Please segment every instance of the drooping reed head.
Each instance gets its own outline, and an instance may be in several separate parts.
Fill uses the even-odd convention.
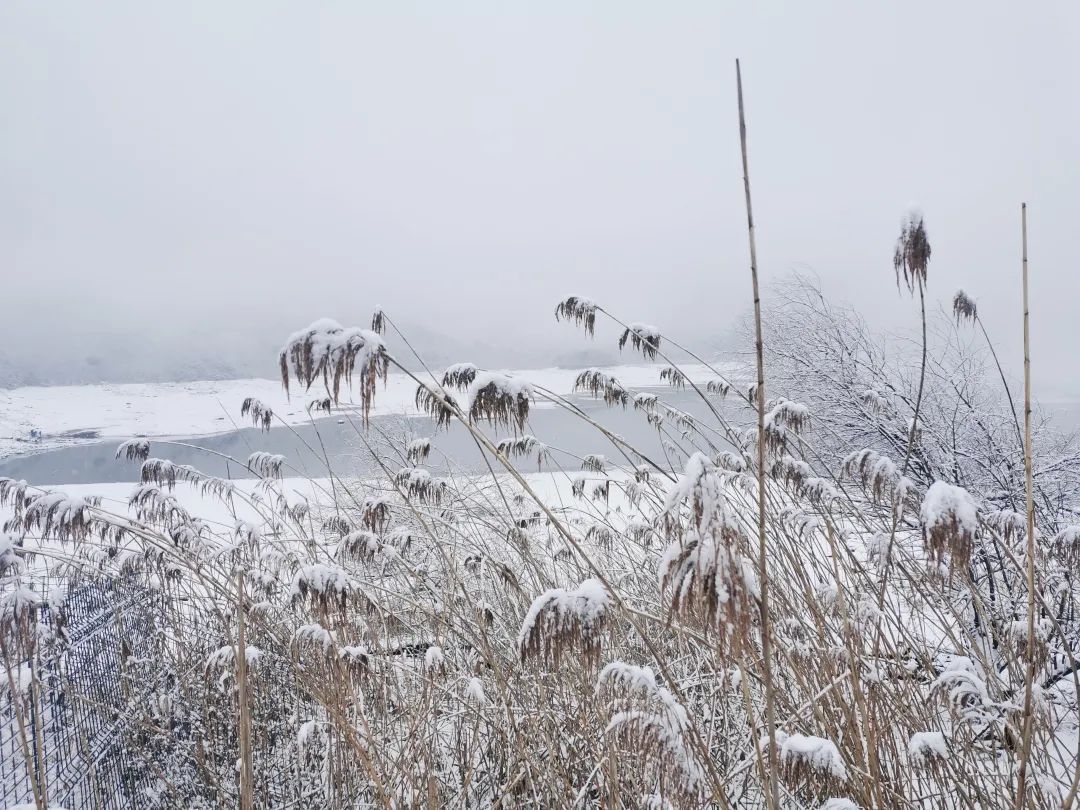
[[[559,303],[555,310],[556,320],[566,320],[583,327],[588,336],[594,336],[597,306],[593,301],[587,298],[576,296],[570,296]]]
[[[603,635],[606,630],[611,598],[602,583],[595,579],[588,579],[572,590],[557,588],[549,590],[534,600],[523,622],[518,638],[518,646],[523,661],[538,658],[557,667],[564,654],[571,652],[581,656],[587,664],[595,667],[599,661]]]
[[[905,218],[896,244],[893,261],[899,289],[901,280],[908,288],[913,294],[917,286],[921,288],[927,281],[927,273],[931,250],[922,214],[917,211],[912,211]]]
[[[976,321],[977,317],[977,307],[975,301],[967,295],[964,290],[959,290],[954,294],[953,301],[953,311],[957,324],[964,320]]]
[[[390,359],[382,338],[374,331],[355,328],[345,328],[331,319],[322,319],[291,335],[278,356],[283,386],[288,393],[292,377],[308,388],[320,376],[327,393],[336,404],[339,400],[342,381],[350,385],[354,371],[359,369],[362,412],[365,426],[369,417],[377,380],[386,380]]]
[[[623,349],[628,340],[634,349],[640,351],[647,360],[654,360],[659,350],[661,342],[661,334],[657,328],[648,324],[640,323],[632,323],[623,332],[618,342],[619,350]]]
[[[250,416],[254,427],[258,428],[262,431],[269,431],[273,416],[273,412],[271,408],[254,397],[248,397],[243,400],[241,408],[241,416],[246,417]]]

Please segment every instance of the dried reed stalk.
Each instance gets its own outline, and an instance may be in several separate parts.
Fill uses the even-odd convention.
[[[1018,769],[1017,786],[1014,807],[1018,810],[1024,805],[1027,767],[1031,749],[1033,723],[1033,685],[1035,674],[1035,570],[1034,566],[1035,546],[1032,457],[1033,451],[1031,427],[1031,394],[1027,230],[1026,203],[1022,203],[1022,274],[1023,296],[1024,388],[1025,489],[1027,522],[1026,554],[1027,604],[1027,665],[1023,714],[1021,755]]]
[[[763,678],[766,694],[766,721],[769,741],[768,748],[769,765],[767,773],[769,805],[774,810],[780,806],[777,774],[778,770],[775,728],[775,687],[772,681],[772,655],[769,616],[769,583],[766,559],[766,502],[765,479],[765,397],[762,323],[755,236],[748,168],[747,138],[740,62],[736,59],[737,86],[741,153],[747,218],[754,306],[757,383],[755,395],[757,406],[757,419],[758,545]]]

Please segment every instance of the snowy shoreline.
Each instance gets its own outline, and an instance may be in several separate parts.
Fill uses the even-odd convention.
[[[136,437],[197,437],[225,433],[252,426],[239,416],[242,401],[251,396],[273,409],[275,415],[290,425],[307,424],[311,418],[306,405],[318,396],[315,391],[286,394],[279,380],[259,379],[175,383],[119,384],[18,388],[0,391],[0,459],[34,454],[69,446]],[[392,372],[385,386],[380,384],[372,410],[372,415],[416,415],[415,384],[408,376]],[[507,372],[560,395],[569,395],[580,370],[551,368]],[[605,374],[615,375],[626,388],[652,388],[665,385],[659,376],[663,365],[627,365],[601,368]],[[703,383],[718,376],[703,364],[689,364],[679,367],[691,382]],[[338,418],[355,407],[345,396],[340,407],[329,418]],[[718,363],[713,366],[726,375],[736,372],[736,363]]]

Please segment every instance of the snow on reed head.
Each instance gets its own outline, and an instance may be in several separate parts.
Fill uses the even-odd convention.
[[[674,366],[668,366],[660,370],[660,377],[661,381],[666,383],[673,388],[680,389],[684,389],[687,383],[687,379],[683,372]]]
[[[780,753],[781,772],[784,779],[793,786],[801,785],[816,793],[831,793],[844,786],[848,778],[848,772],[839,751],[833,742],[824,738],[799,734],[791,734],[777,740],[781,744]]]
[[[439,645],[432,645],[427,648],[424,657],[424,670],[429,676],[433,676],[445,673],[446,667],[444,651]]]
[[[924,546],[935,568],[941,568],[947,561],[950,573],[966,569],[970,559],[975,535],[978,528],[978,511],[976,502],[965,489],[940,480],[934,482],[927,491],[920,510],[920,520]]]
[[[280,478],[282,474],[282,469],[286,462],[286,456],[278,454],[273,454],[263,451],[255,451],[249,455],[245,466],[261,478]]]
[[[11,588],[0,599],[0,633],[4,634],[5,644],[12,648],[34,643],[38,622],[38,614],[43,602],[36,592],[20,580],[16,580]]]
[[[466,392],[465,409],[471,420],[484,420],[496,427],[504,426],[519,431],[523,430],[528,416],[533,393],[532,385],[519,378],[488,372],[476,374]]]
[[[924,731],[914,733],[910,738],[908,745],[908,755],[912,764],[916,767],[936,768],[948,758],[949,754],[948,744],[943,733],[939,732]]]
[[[466,702],[470,703],[479,708],[483,707],[489,703],[484,690],[482,682],[478,677],[470,677],[466,684],[464,695]]]
[[[573,392],[586,391],[594,396],[602,396],[606,405],[620,405],[625,408],[629,400],[629,393],[618,381],[615,377],[605,374],[596,368],[583,370],[577,377],[573,386]]]
[[[420,464],[426,461],[429,456],[432,446],[430,438],[422,437],[410,441],[406,446],[406,457],[409,462],[413,464]]]
[[[913,209],[904,218],[895,249],[893,262],[897,280],[898,290],[902,280],[912,294],[917,287],[922,288],[927,283],[927,273],[931,250],[922,213]]]
[[[27,531],[34,529],[39,530],[43,538],[53,538],[61,542],[85,540],[93,530],[106,531],[110,523],[94,517],[93,510],[100,506],[101,499],[95,496],[73,497],[61,492],[46,491],[27,498],[23,520],[23,528]]]
[[[1014,656],[1019,660],[1027,661],[1029,657],[1029,651],[1033,652],[1035,667],[1040,669],[1047,661],[1049,657],[1049,642],[1053,627],[1049,619],[1044,618],[1034,621],[1034,643],[1029,646],[1028,621],[1024,619],[1011,622],[1008,626],[1006,637],[1006,646],[1010,647]]]
[[[725,536],[719,529],[705,535],[692,529],[669,545],[659,564],[661,591],[669,595],[672,612],[697,621],[716,632],[715,647],[721,656],[738,655],[749,642],[759,588],[753,564],[734,550],[735,545],[717,539]]]
[[[445,480],[433,478],[428,470],[418,467],[402,468],[395,477],[395,484],[405,493],[408,498],[417,500],[421,503],[428,503],[439,504],[448,491],[448,486]]]
[[[457,404],[450,394],[431,384],[421,382],[418,386],[414,399],[417,409],[428,414],[435,422],[436,429],[448,427],[453,417]]]
[[[596,315],[598,307],[591,299],[578,296],[570,296],[559,303],[555,310],[556,320],[566,320],[583,327],[587,335],[594,336]]]
[[[651,669],[616,661],[606,665],[598,675],[595,690],[597,697],[609,696],[615,710],[604,732],[627,748],[628,753],[642,758],[647,769],[674,790],[671,797],[691,806],[699,806],[705,782],[705,773],[688,739],[689,717],[685,709],[669,690],[658,684]]]
[[[478,368],[471,363],[457,363],[447,367],[442,376],[441,383],[444,387],[453,387],[459,390],[465,390],[474,380],[478,372]]]
[[[115,455],[116,459],[124,458],[129,461],[143,461],[148,457],[150,449],[149,441],[144,439],[131,439],[120,444],[117,449]]]
[[[369,561],[375,558],[382,546],[379,537],[373,532],[366,530],[361,529],[347,532],[336,544],[334,550],[334,557],[338,559],[351,559]]]
[[[377,334],[381,335],[385,333],[385,323],[386,317],[384,312],[381,307],[376,306],[372,316],[371,331]]]
[[[889,501],[899,521],[907,507],[913,508],[918,505],[913,482],[901,473],[891,458],[872,449],[865,448],[848,454],[844,459],[842,465],[842,473],[854,479],[879,502]]]
[[[20,574],[25,568],[25,563],[20,553],[24,541],[22,536],[11,532],[0,532],[0,576],[15,575]]]
[[[522,660],[538,658],[547,663],[558,665],[564,653],[571,651],[580,653],[588,664],[595,667],[598,662],[611,604],[609,594],[598,579],[586,579],[574,590],[559,588],[550,589],[534,600],[523,622],[518,637],[518,645]]]
[[[499,441],[497,445],[497,451],[508,458],[522,457],[536,453],[538,472],[545,460],[550,460],[550,449],[531,434],[524,434],[519,437],[505,438]]]
[[[657,327],[643,323],[631,323],[623,332],[618,342],[619,350],[623,349],[629,339],[633,349],[641,352],[646,359],[651,360],[656,358],[661,342],[661,334]]]
[[[250,416],[254,427],[256,427],[263,431],[269,431],[272,422],[273,414],[272,409],[254,397],[248,397],[243,400],[241,407],[241,416],[244,417]]]
[[[323,564],[313,564],[299,568],[294,576],[290,591],[291,601],[295,604],[306,603],[325,612],[335,608],[341,611],[345,610],[349,597],[354,589],[353,584],[345,571],[339,568]]]
[[[368,421],[378,379],[386,380],[390,360],[382,338],[374,331],[356,328],[346,329],[332,319],[322,319],[289,336],[279,355],[279,361],[282,383],[287,393],[291,377],[308,388],[319,376],[335,403],[339,401],[341,383],[350,384],[355,368],[360,370],[360,394],[364,423]]]
[[[970,659],[958,655],[950,662],[945,670],[938,675],[931,685],[931,693],[941,697],[955,718],[976,726],[984,722],[991,707],[991,703],[985,682]]]
[[[1068,525],[1055,535],[1051,541],[1050,548],[1052,554],[1075,573],[1080,566],[1080,525]]]

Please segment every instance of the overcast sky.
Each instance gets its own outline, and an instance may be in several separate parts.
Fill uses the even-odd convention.
[[[890,260],[902,213],[914,201],[924,209],[933,248],[930,296],[945,303],[959,285],[971,292],[1011,363],[1020,340],[1019,207],[1029,202],[1036,379],[1046,391],[1052,375],[1080,390],[1075,354],[1080,333],[1076,231],[1080,213],[1080,4],[996,2],[490,2],[76,2],[5,0],[0,6],[0,249],[5,304],[0,330],[7,346],[60,347],[69,355],[102,334],[144,333],[196,342],[248,330],[273,340],[323,314],[356,324],[378,303],[399,319],[470,339],[534,347],[557,334],[556,348],[581,342],[550,316],[558,298],[574,293],[592,296],[621,314],[694,339],[723,333],[750,302],[735,103],[734,58],[743,59],[761,270],[767,282],[797,268],[817,272],[829,292],[861,307],[873,323],[895,327],[916,310],[896,293]]]

